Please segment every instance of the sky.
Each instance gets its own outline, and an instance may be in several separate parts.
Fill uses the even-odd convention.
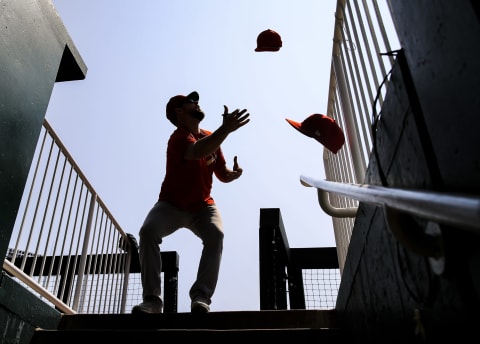
[[[336,0],[249,0],[235,1],[213,0],[140,1],[106,0],[51,0],[88,69],[85,80],[56,83],[51,96],[46,118],[122,229],[138,238],[138,231],[147,213],[157,200],[164,174],[167,139],[175,128],[165,117],[165,105],[172,96],[197,91],[200,95],[199,103],[206,115],[200,127],[213,131],[221,125],[224,104],[230,109],[248,109],[250,122],[230,135],[221,146],[230,169],[235,155],[243,171],[242,178],[227,184],[214,179],[212,194],[220,210],[224,224],[224,248],[218,283],[211,305],[211,311],[260,310],[259,273],[259,229],[260,209],[279,208],[290,247],[336,247],[331,218],[322,211],[318,203],[316,190],[300,185],[300,174],[324,180],[323,145],[297,131],[286,122],[286,117],[300,122],[313,113],[326,114],[331,63]],[[202,247],[201,241],[188,230],[182,229],[164,239],[161,251],[178,251],[179,257],[178,312],[190,312],[189,289],[195,278]],[[255,52],[257,35],[268,28],[281,34],[283,45],[278,52]]]

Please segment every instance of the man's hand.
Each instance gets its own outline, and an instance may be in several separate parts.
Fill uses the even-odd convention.
[[[239,168],[238,162],[237,160],[237,156],[235,156],[234,159],[233,171],[237,171]]]
[[[237,109],[231,113],[228,112],[228,107],[224,104],[223,122],[222,126],[229,132],[232,132],[248,123],[250,114],[248,113],[246,109]]]
[[[235,179],[241,176],[243,172],[243,170],[238,164],[237,156],[234,156],[234,162],[233,169],[233,173],[236,174],[236,178]]]
[[[216,172],[217,177],[223,182],[228,183],[239,178],[242,174],[243,170],[238,164],[237,156],[235,156],[234,159],[233,169],[231,170],[225,166],[226,167],[222,170]]]
[[[227,179],[230,181],[232,181],[238,178],[242,175],[243,171],[243,170],[238,164],[237,156],[234,156],[234,159],[233,170],[227,173]]]

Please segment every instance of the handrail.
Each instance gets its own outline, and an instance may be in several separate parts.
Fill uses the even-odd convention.
[[[467,195],[434,192],[423,190],[410,190],[372,185],[344,183],[322,180],[318,180],[305,176],[301,175],[300,178],[302,185],[336,193],[360,201],[381,205],[387,208],[395,209],[413,215],[428,219],[435,222],[447,224],[480,233],[480,198]]]
[[[3,265],[3,269],[16,277],[21,281],[26,284],[56,306],[60,311],[66,314],[75,314],[78,313],[60,300],[54,295],[33,280],[29,275],[25,274],[22,270],[18,268],[8,260],[4,260]]]
[[[322,209],[326,213],[330,216],[338,218],[351,218],[356,217],[357,212],[359,207],[350,207],[346,208],[336,207],[331,204],[328,196],[328,192],[321,189],[317,188],[317,195],[319,204]]]
[[[18,211],[19,216],[12,231],[9,250],[2,267],[56,307],[60,311],[68,314],[100,312],[105,313],[116,313],[124,311],[128,286],[132,245],[127,236],[92,186],[49,123],[44,119],[28,179],[25,185],[25,193]],[[123,243],[121,248],[119,242]]]

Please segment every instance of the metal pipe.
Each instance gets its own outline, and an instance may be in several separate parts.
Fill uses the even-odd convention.
[[[410,190],[379,186],[373,185],[342,183],[323,180],[318,180],[303,175],[299,178],[303,185],[309,187],[315,187],[322,190],[332,192],[361,201],[392,208],[398,210],[436,222],[443,223],[480,233],[480,198],[463,195],[434,192],[425,190]]]

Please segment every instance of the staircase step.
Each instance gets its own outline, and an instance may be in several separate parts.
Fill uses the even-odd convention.
[[[170,313],[138,315],[128,314],[85,314],[63,315],[58,328],[62,330],[77,330],[88,329],[101,330],[106,329],[119,330],[142,329],[208,329],[217,330],[240,329],[291,329],[308,328],[315,329],[328,328],[332,329],[337,327],[335,310],[266,310],[264,311],[248,311],[214,312],[199,314],[187,312],[183,313]]]
[[[72,342],[84,342],[88,344],[99,343],[155,343],[168,340],[219,343],[225,344],[225,340],[239,340],[292,341],[313,342],[321,340],[325,343],[332,342],[339,342],[344,339],[343,332],[337,327],[336,310],[283,310],[212,312],[204,314],[189,313],[171,313],[135,315],[131,314],[85,314],[63,315],[56,330],[48,329],[37,329],[32,337],[31,344],[48,344]]]
[[[90,344],[99,343],[113,343],[117,344],[130,343],[140,344],[141,343],[160,343],[168,341],[180,342],[184,341],[200,343],[207,342],[211,344],[216,343],[220,343],[225,344],[225,340],[246,341],[252,340],[253,341],[264,340],[271,343],[274,341],[280,342],[313,343],[321,341],[324,343],[337,343],[343,340],[340,330],[332,329],[265,329],[235,330],[133,330],[68,330],[64,331],[42,330],[37,330],[32,339],[31,344],[49,344],[73,342],[82,342]]]

